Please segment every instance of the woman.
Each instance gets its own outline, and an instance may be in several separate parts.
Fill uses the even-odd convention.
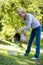
[[[36,38],[36,52],[33,58],[30,59],[34,60],[38,59],[40,52],[40,41],[41,29],[41,25],[40,24],[35,18],[32,14],[28,13],[27,13],[21,8],[17,8],[17,14],[21,17],[24,22],[25,24],[26,22],[26,26],[18,30],[17,31],[17,32],[22,31],[24,31],[24,35],[26,35],[26,33],[31,26],[32,29],[30,37],[30,40],[29,38],[27,49],[24,55],[24,56],[28,56],[28,55],[30,52],[31,46],[35,36]]]

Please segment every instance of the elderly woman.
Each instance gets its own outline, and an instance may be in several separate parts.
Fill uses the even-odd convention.
[[[20,32],[18,31],[24,31],[24,35],[26,35],[26,33],[31,26],[32,29],[29,41],[28,42],[27,50],[26,50],[25,54],[22,55],[24,56],[28,56],[28,55],[30,52],[31,46],[34,39],[36,36],[36,52],[33,58],[30,59],[34,60],[38,59],[40,52],[40,41],[41,29],[41,25],[40,24],[35,18],[32,14],[28,13],[27,13],[21,8],[17,8],[17,14],[21,17],[24,22],[25,24],[26,22],[26,26],[25,26],[20,29],[16,31]]]

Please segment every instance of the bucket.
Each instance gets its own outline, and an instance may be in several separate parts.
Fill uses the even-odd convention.
[[[26,36],[22,35],[24,34],[16,33],[14,36],[14,40],[15,44],[17,42],[22,42],[22,43],[26,42]]]

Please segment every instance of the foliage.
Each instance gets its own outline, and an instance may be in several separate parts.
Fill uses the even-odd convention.
[[[0,29],[1,33],[0,31],[0,38],[3,39],[13,42],[13,38],[14,34],[15,33],[17,29],[22,28],[20,27],[24,26],[24,23],[22,22],[20,17],[16,15],[16,9],[19,7],[23,8],[25,10],[30,13],[31,13],[37,18],[39,22],[43,25],[42,20],[43,22],[43,0],[35,0],[35,3],[34,0],[4,0],[2,3],[0,0],[0,5],[1,3],[0,8],[0,22],[1,22],[3,26],[2,31],[0,27]]]

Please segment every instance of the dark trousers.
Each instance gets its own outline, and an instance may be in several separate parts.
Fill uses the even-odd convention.
[[[32,43],[34,39],[35,36],[36,38],[36,50],[35,57],[38,58],[40,53],[40,44],[41,32],[42,29],[41,26],[38,27],[37,28],[32,30],[30,37],[30,40],[29,40],[26,52],[27,56],[30,51]]]

